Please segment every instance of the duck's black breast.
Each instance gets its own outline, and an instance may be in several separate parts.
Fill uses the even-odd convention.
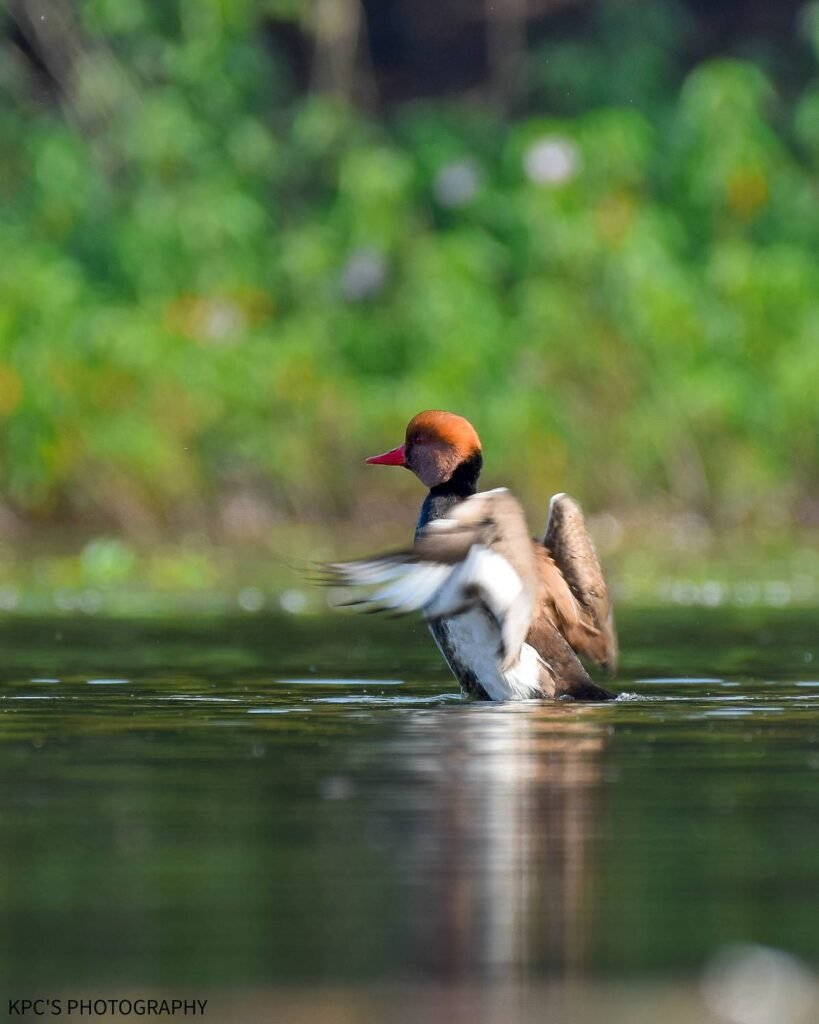
[[[464,500],[463,498],[451,493],[445,494],[436,494],[430,491],[422,506],[416,527],[415,536],[417,540],[423,528],[434,520],[445,517],[454,506]]]
[[[416,540],[426,524],[446,516],[454,506],[476,493],[478,479],[482,466],[482,453],[477,452],[458,467],[450,480],[430,490],[422,506],[416,528]],[[452,640],[447,619],[428,621],[429,628],[438,647],[465,694],[476,699],[491,700],[474,671],[466,666],[459,657]]]

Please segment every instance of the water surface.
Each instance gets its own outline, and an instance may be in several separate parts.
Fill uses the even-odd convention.
[[[817,611],[677,610],[622,613],[623,671],[618,684],[629,696],[606,707],[534,702],[496,706],[463,702],[423,627],[411,621],[251,617],[183,622],[7,619],[0,629],[0,989],[4,994],[180,990],[221,993],[312,994],[304,1019],[339,1019],[339,1001],[359,999],[361,1018],[376,1019],[386,1007],[426,998],[425,1019],[473,1014],[488,1003],[467,994],[551,991],[568,980],[611,1007],[611,984],[695,984],[718,951],[738,942],[774,947],[809,968],[817,962],[816,906],[819,895],[819,636]],[[261,1011],[224,1005],[218,1020],[261,1019]],[[456,1007],[433,994],[463,994]],[[316,983],[330,1002],[314,1004]],[[276,1011],[297,1019],[291,1004]]]

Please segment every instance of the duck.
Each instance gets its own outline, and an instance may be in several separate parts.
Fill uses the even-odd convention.
[[[404,443],[386,452],[366,459],[369,464],[407,468],[429,490],[420,509],[413,544],[397,551],[325,566],[324,581],[364,593],[344,603],[360,608],[403,614],[419,611],[464,695],[481,701],[549,700],[607,701],[616,696],[593,680],[581,659],[596,663],[613,676],[618,660],[618,643],[608,588],[579,503],[563,492],[551,497],[544,536],[532,539],[520,501],[505,487],[480,492],[477,485],[483,465],[482,445],[474,426],[464,417],[444,410],[426,410],[415,415],[406,427]]]

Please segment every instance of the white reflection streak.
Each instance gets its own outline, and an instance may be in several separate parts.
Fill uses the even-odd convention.
[[[473,799],[478,806],[483,805],[477,847],[481,854],[477,867],[479,899],[483,901],[483,961],[497,972],[528,960],[527,915],[530,891],[529,878],[531,817],[530,796],[531,777],[527,753],[531,747],[531,729],[528,716],[510,708],[493,709],[490,729],[480,728],[469,738],[471,775],[470,780],[476,787]]]

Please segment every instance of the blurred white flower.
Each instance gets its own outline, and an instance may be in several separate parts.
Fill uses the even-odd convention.
[[[552,136],[540,138],[531,144],[524,155],[524,165],[525,173],[531,181],[538,185],[555,186],[563,184],[573,179],[579,171],[581,164],[580,154],[575,144],[567,138]]]
[[[387,276],[387,268],[385,256],[380,250],[373,248],[359,248],[350,254],[342,270],[340,284],[344,297],[351,301],[361,301],[377,295],[383,289]]]
[[[238,595],[238,603],[241,609],[250,613],[255,613],[261,611],[264,606],[264,596],[262,592],[259,588],[250,586],[242,589]]]
[[[236,338],[246,328],[246,318],[241,308],[234,302],[228,299],[215,298],[208,302],[203,312],[203,320],[202,324],[204,339],[214,343],[225,342]]]
[[[717,606],[723,603],[725,596],[726,589],[724,585],[718,581],[708,581],[701,586],[701,603],[706,606],[712,607]]]
[[[307,597],[303,592],[295,589],[289,589],[282,592],[279,598],[279,602],[282,609],[291,614],[298,614],[303,612],[307,605]]]
[[[438,203],[442,206],[450,208],[460,208],[470,203],[474,198],[481,183],[481,172],[477,163],[473,159],[466,158],[448,163],[439,170],[434,180],[433,189],[434,195]]]
[[[774,606],[785,606],[791,601],[791,588],[787,582],[779,580],[767,582],[764,588],[764,598],[766,604]]]

